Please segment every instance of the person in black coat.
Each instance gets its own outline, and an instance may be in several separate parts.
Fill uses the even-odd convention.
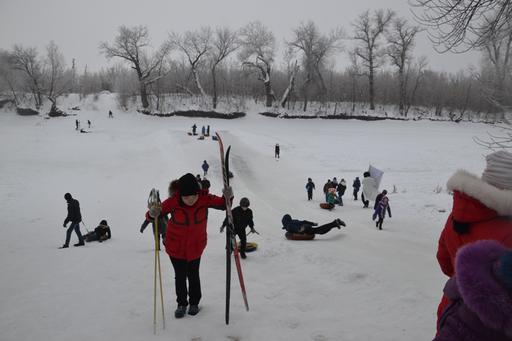
[[[278,143],[275,146],[275,158],[280,158],[280,147]]]
[[[360,189],[361,185],[361,183],[359,177],[356,177],[353,183],[353,192],[354,200],[357,201],[358,199],[358,193]]]
[[[251,209],[249,208],[250,204],[249,199],[244,197],[240,201],[240,205],[236,207],[232,210],[234,228],[234,232],[240,239],[240,255],[244,260],[246,257],[246,252],[245,254],[247,238],[246,231],[246,227],[249,226],[252,233],[256,233],[256,230],[254,229],[253,214]],[[227,216],[224,221],[220,230],[222,232],[227,225],[228,227],[228,221]]]
[[[339,204],[341,206],[343,206],[343,200],[342,198],[345,192],[347,187],[346,185],[346,181],[343,179],[341,179],[341,180],[338,184],[336,189],[338,194]]]
[[[76,199],[72,198],[71,193],[65,193],[64,197],[68,205],[67,209],[68,213],[63,223],[63,227],[67,227],[68,222],[72,222],[66,232],[66,240],[64,244],[61,248],[68,248],[72,232],[75,231],[79,240],[78,244],[74,244],[74,246],[81,246],[85,244],[83,237],[80,231],[80,227],[79,225],[82,220],[79,203]]]
[[[308,197],[308,201],[311,200],[312,200],[313,194],[313,190],[315,189],[315,185],[311,178],[308,178],[308,181],[305,187],[307,190]]]

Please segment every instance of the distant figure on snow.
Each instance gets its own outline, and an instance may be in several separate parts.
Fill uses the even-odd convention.
[[[275,158],[278,158],[279,160],[280,156],[280,147],[278,143],[276,143],[275,148]]]
[[[308,178],[308,180],[305,186],[305,187],[307,191],[308,197],[308,201],[313,199],[313,190],[315,189],[315,185],[311,178]]]
[[[378,194],[375,200],[374,208],[374,212],[372,218],[374,221],[378,216],[378,219],[376,223],[376,227],[378,227],[380,231],[381,229],[382,231],[382,225],[385,217],[386,211],[391,219],[391,211],[389,203],[389,200],[387,196],[387,190],[383,190],[380,194]]]
[[[77,118],[75,121],[76,130],[79,130],[80,124],[79,120]]]
[[[113,118],[113,114],[111,110],[109,110],[109,116],[107,117],[112,118]]]
[[[192,127],[192,133],[193,135],[197,135],[196,132],[197,127],[195,123],[194,123]]]
[[[206,134],[206,130],[205,126],[202,126],[202,130],[201,131],[203,136],[207,135]]]
[[[333,188],[333,184],[331,180],[329,178],[326,183],[325,183],[323,187],[323,191],[325,196],[325,200],[327,203],[328,199],[327,197],[328,193],[328,190],[331,188]]]
[[[85,235],[84,236],[85,241],[89,242],[96,241],[100,242],[100,243],[111,238],[111,231],[106,220],[101,220],[101,221],[97,227],[91,232]]]
[[[207,125],[206,136],[210,136],[210,125]]]
[[[357,201],[358,199],[358,193],[360,189],[361,185],[361,183],[358,176],[357,176],[353,182],[353,192],[354,200]]]
[[[202,165],[202,168],[204,172],[204,175],[202,176],[206,176],[209,168],[209,165],[205,159]]]
[[[88,127],[90,130],[91,126],[91,121],[90,120],[86,121],[88,122]]]
[[[282,218],[282,229],[284,229],[288,232],[297,234],[325,234],[329,232],[332,228],[336,227],[340,230],[341,226],[347,226],[341,219],[336,219],[330,223],[318,226],[318,224],[310,221],[304,220],[297,220],[293,219],[289,214],[285,214]]]
[[[72,197],[70,193],[65,193],[64,197],[68,205],[67,209],[68,213],[64,221],[63,225],[66,229],[67,222],[72,222],[66,232],[66,240],[64,244],[61,248],[68,248],[72,232],[75,231],[77,235],[79,242],[73,246],[81,246],[85,245],[83,237],[80,231],[80,227],[79,225],[82,220],[79,203],[77,200]]]

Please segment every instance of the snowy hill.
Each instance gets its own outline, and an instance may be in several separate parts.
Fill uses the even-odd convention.
[[[438,236],[451,207],[451,195],[435,192],[458,167],[480,175],[486,151],[471,141],[474,136],[485,137],[488,130],[498,135],[499,129],[485,124],[381,121],[280,120],[254,115],[235,120],[163,118],[114,111],[114,119],[108,119],[107,110],[115,107],[114,100],[84,107],[74,116],[62,118],[22,117],[9,112],[0,114],[0,225],[3,233],[0,242],[0,340],[140,340],[145,339],[168,340],[428,340],[435,331],[435,313],[445,279],[434,260]],[[243,261],[250,311],[246,313],[233,272],[231,325],[224,325],[225,236],[218,232],[225,213],[213,210],[209,214],[209,241],[201,263],[203,298],[199,315],[175,321],[172,313],[176,307],[171,263],[162,251],[167,328],[152,336],[153,306],[153,256],[151,232],[139,233],[150,188],[155,187],[165,194],[169,181],[189,171],[198,175],[203,159],[210,164],[211,193],[220,194],[222,185],[217,143],[209,139],[202,141],[185,134],[194,123],[218,131],[232,148],[233,187],[236,203],[242,196],[250,197],[259,236],[250,235],[249,240],[259,242],[259,250]],[[381,189],[398,190],[389,196],[394,218],[384,220],[384,231],[376,230],[369,210],[351,199],[351,183],[371,164],[385,171]],[[112,228],[113,239],[101,244],[91,243],[82,248],[56,249],[64,242],[66,206],[63,196],[68,191],[79,200],[86,228],[91,230],[104,218]],[[280,221],[285,212],[296,218],[324,223],[338,217],[347,222],[347,228],[336,229],[309,242],[296,242],[285,240]],[[319,209],[324,182],[333,177],[346,179],[349,187],[345,196],[345,205],[330,212]],[[312,177],[317,187],[313,202],[308,202],[304,187],[307,177]],[[74,129],[75,120],[92,121],[91,133],[81,134]],[[276,142],[281,145],[281,159],[276,162],[272,151]]]

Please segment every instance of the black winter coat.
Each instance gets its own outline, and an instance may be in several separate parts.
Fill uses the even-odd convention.
[[[80,208],[78,200],[74,199],[70,199],[72,200],[68,201],[68,205],[67,210],[68,210],[68,214],[64,222],[64,226],[65,225],[69,222],[78,223],[82,221],[81,213],[80,212]]]
[[[248,225],[251,229],[254,228],[253,215],[252,211],[249,207],[245,210],[243,210],[239,205],[232,210],[234,226],[235,231],[239,231],[244,230]],[[223,227],[228,225],[228,223],[227,218],[226,218],[223,223]]]

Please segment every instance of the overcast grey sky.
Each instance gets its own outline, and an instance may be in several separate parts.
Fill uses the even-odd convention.
[[[41,52],[50,40],[54,40],[63,53],[69,66],[72,58],[76,59],[80,71],[86,63],[90,70],[96,70],[109,64],[99,52],[98,47],[99,41],[112,41],[120,25],[147,25],[153,45],[158,47],[166,38],[169,31],[181,32],[207,25],[214,26],[224,25],[234,28],[238,28],[253,20],[259,20],[269,27],[274,33],[281,47],[284,40],[290,38],[291,30],[302,22],[313,20],[324,33],[338,26],[343,27],[348,34],[352,34],[351,24],[361,12],[367,9],[388,8],[413,21],[407,0],[251,0],[116,0],[0,0],[0,49],[9,49],[14,44],[37,47]],[[425,33],[420,33],[414,55],[426,55],[432,69],[454,72],[472,65],[478,65],[479,57],[478,53],[454,54],[450,53],[440,54],[434,51]],[[338,67],[343,68],[348,61],[344,52],[336,59]]]

